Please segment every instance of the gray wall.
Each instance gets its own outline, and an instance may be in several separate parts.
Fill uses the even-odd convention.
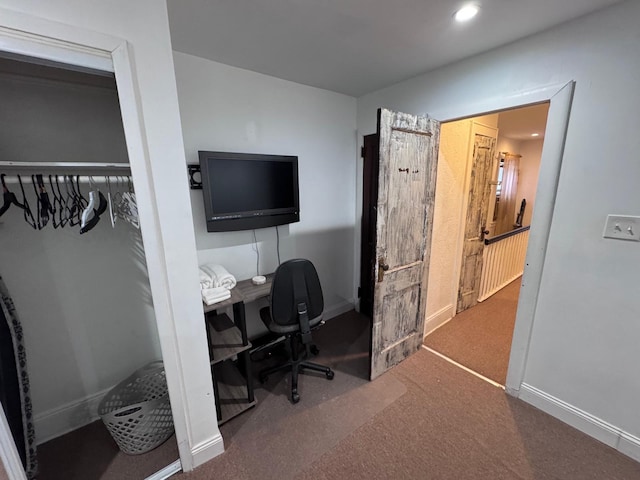
[[[295,155],[299,157],[300,222],[279,227],[281,260],[299,257],[309,258],[316,266],[322,283],[326,309],[330,315],[352,307],[354,299],[354,265],[356,102],[354,98],[282,80],[180,53],[174,52],[179,100],[187,163],[198,163],[198,150]],[[212,261],[223,264],[238,280],[256,276],[257,255],[253,248],[253,231],[208,233],[206,229],[202,191],[192,190],[191,197],[198,254],[201,263]],[[273,273],[277,266],[277,248],[275,227],[256,230],[260,255],[259,274]],[[249,305],[249,334],[258,334],[263,327],[255,313],[258,305]]]

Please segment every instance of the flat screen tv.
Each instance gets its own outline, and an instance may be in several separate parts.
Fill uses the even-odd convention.
[[[299,221],[298,158],[294,156],[270,155],[200,151],[199,156],[206,217],[207,232],[220,232],[263,228],[291,223]]]

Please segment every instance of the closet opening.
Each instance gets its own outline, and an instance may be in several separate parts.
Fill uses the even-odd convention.
[[[180,458],[174,435],[147,453],[128,455],[122,452],[98,415],[98,405],[111,389],[143,366],[162,359],[137,210],[114,74],[0,52],[0,172],[2,176],[3,204],[0,208],[0,270],[4,321],[0,356],[2,379],[0,386],[3,408],[29,478],[146,478]]]

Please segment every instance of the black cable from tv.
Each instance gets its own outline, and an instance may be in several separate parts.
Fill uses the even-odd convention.
[[[256,275],[260,275],[259,272],[259,249],[257,243],[256,232],[254,228],[253,233],[254,240],[254,244],[253,248],[257,255],[256,268]]]
[[[281,263],[280,258],[280,248],[279,231],[278,226],[276,226],[277,244],[277,251],[278,265],[282,264]]]

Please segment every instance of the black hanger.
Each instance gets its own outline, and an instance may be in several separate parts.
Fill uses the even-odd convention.
[[[58,176],[56,174],[55,179],[56,187],[58,195],[59,202],[60,208],[59,207],[58,212],[59,226],[64,227],[68,222],[68,218],[66,214],[67,210],[67,201],[65,197],[62,193],[60,188]]]
[[[52,226],[56,229],[63,226],[60,220],[61,213],[63,207],[61,201],[61,197],[58,196],[52,180],[52,175],[49,175],[48,177],[52,195],[53,195],[51,218],[52,222]],[[56,213],[60,212],[58,216],[59,220],[56,222]],[[57,182],[57,175],[56,180]]]
[[[54,213],[44,182],[42,173],[36,175],[32,175],[32,180],[37,199],[37,223],[38,229],[44,228],[48,223],[50,218],[50,214]]]
[[[75,189],[77,196],[77,215],[78,223],[81,223],[82,212],[85,210],[88,205],[88,201],[82,194],[80,188],[79,175],[76,175],[76,185]],[[71,179],[73,185],[73,175]]]
[[[72,176],[68,176],[68,184],[71,188],[70,201],[71,205],[68,208],[68,213],[69,223],[72,227],[81,223],[81,214],[83,210],[81,203],[80,197],[76,191],[74,183]]]
[[[102,215],[106,210],[108,206],[108,203],[102,192],[98,190],[99,198],[99,205],[97,209],[95,211],[97,215]]]
[[[28,200],[25,193],[23,183],[20,175],[17,175],[18,181],[19,182],[22,194],[22,206],[24,213],[24,218],[27,223],[35,229],[38,228],[36,220],[34,217],[29,205]]]
[[[19,203],[14,193],[10,191],[6,185],[5,180],[5,174],[0,174],[0,180],[2,185],[3,191],[3,199],[4,199],[2,207],[0,207],[0,216],[4,214],[8,209],[11,205],[15,205],[24,210],[24,205]]]

